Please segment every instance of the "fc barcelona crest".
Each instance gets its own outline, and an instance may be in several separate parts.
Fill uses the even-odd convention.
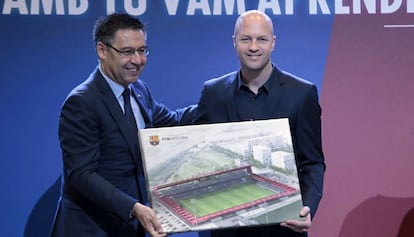
[[[153,136],[149,136],[149,140],[151,145],[155,146],[159,144],[159,136],[157,135],[151,135]]]

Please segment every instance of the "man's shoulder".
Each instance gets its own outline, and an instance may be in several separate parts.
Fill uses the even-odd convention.
[[[70,94],[82,94],[89,93],[95,89],[96,89],[96,84],[95,80],[96,74],[97,73],[93,72],[88,76],[89,77],[75,87],[72,90]]]
[[[279,77],[281,82],[284,83],[286,83],[294,85],[301,87],[306,87],[304,88],[312,87],[314,84],[311,82],[299,76],[292,73],[286,71],[280,70],[278,76]]]
[[[206,81],[205,84],[206,85],[210,86],[214,85],[218,85],[229,84],[233,82],[237,76],[238,71],[233,71],[218,77],[214,78],[211,79]]]
[[[100,82],[97,77],[101,76],[102,77],[95,69],[88,77],[88,78],[73,88],[67,96],[65,100],[67,100],[70,98],[83,98],[82,100],[88,101],[92,101],[97,99],[97,95],[103,86],[104,82],[103,78]]]

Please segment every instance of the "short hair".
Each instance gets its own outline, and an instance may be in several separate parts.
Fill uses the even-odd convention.
[[[114,13],[109,15],[102,17],[96,21],[94,28],[94,40],[95,46],[99,42],[109,43],[113,43],[115,35],[118,30],[130,29],[139,31],[141,30],[146,35],[144,24],[140,20],[129,15],[124,13]]]

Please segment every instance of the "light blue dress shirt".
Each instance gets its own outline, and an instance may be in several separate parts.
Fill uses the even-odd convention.
[[[101,66],[99,66],[99,69],[104,78],[109,85],[113,93],[117,99],[121,108],[124,112],[125,114],[124,104],[124,100],[122,94],[125,88],[112,80],[101,70]],[[144,129],[145,127],[145,122],[142,115],[138,104],[135,97],[134,97],[131,92],[130,97],[131,105],[135,119],[137,123],[137,128],[140,129]],[[130,88],[131,90],[131,86],[129,86]]]

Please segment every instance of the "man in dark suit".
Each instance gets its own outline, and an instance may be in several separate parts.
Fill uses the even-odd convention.
[[[240,70],[205,82],[198,105],[198,111],[195,121],[197,123],[212,123],[281,118],[289,118],[295,152],[295,157],[298,168],[298,173],[303,200],[303,207],[298,215],[305,218],[301,220],[287,220],[279,225],[274,225],[258,227],[245,227],[233,229],[211,231],[213,237],[221,236],[226,237],[241,236],[251,237],[270,236],[274,237],[307,236],[307,231],[311,226],[311,220],[317,210],[322,194],[325,165],[321,142],[321,109],[318,101],[317,88],[312,84],[291,74],[281,71],[271,63],[271,54],[274,48],[276,38],[273,32],[273,25],[271,19],[265,14],[259,11],[252,10],[242,14],[236,21],[233,38],[233,44],[238,55],[241,66]],[[206,231],[201,236],[208,235]]]
[[[191,108],[171,111],[163,105],[154,100],[148,87],[138,78],[146,63],[149,50],[146,44],[146,35],[143,24],[139,20],[124,14],[113,14],[97,21],[94,31],[94,37],[99,65],[86,80],[70,92],[62,107],[59,124],[59,136],[63,157],[63,184],[51,236],[71,236],[75,237],[86,236],[145,236],[145,230],[152,236],[165,236],[153,210],[145,205],[147,201],[146,188],[138,143],[137,128],[143,128],[178,125],[185,122],[191,115]]]

